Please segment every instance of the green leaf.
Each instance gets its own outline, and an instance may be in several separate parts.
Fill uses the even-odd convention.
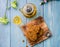
[[[0,23],[4,24],[8,24],[9,23],[8,19],[4,17],[0,17]]]
[[[17,8],[17,1],[13,1],[12,3],[11,1],[11,7],[16,8]]]
[[[0,17],[0,23],[4,24],[8,24],[9,23],[8,19],[6,15],[8,5],[6,5],[6,9],[4,17]],[[8,4],[8,0],[7,0],[7,4]]]

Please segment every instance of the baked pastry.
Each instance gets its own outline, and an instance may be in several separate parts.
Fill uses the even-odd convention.
[[[31,21],[25,25],[21,26],[22,29],[24,34],[26,37],[31,46],[35,45],[35,44],[39,43],[48,38],[51,36],[51,33],[46,24],[44,21],[43,17],[39,16],[39,17]]]

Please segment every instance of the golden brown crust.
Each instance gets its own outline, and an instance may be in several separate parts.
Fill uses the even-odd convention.
[[[49,37],[51,34],[45,22],[44,21],[43,17],[39,16],[41,17],[39,17],[34,20],[33,20],[25,25],[22,26],[22,29],[24,34],[28,40],[31,46],[35,45],[35,44],[39,43],[48,38],[49,38]]]
[[[35,32],[30,31],[26,33],[28,34],[25,36],[27,36],[29,40],[34,41],[37,39],[37,36]]]

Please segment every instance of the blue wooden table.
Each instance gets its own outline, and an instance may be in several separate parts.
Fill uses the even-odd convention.
[[[36,45],[33,47],[60,47],[60,0],[53,0],[41,6],[40,7],[40,2],[43,0],[17,0],[17,1],[19,5],[18,4],[18,9],[16,10],[12,8],[11,8],[8,10],[7,10],[6,14],[10,22],[8,25],[6,25],[0,24],[0,47],[26,47],[27,44],[29,47],[31,46],[29,45],[21,30],[19,27],[20,26],[15,25],[13,22],[13,17],[17,15],[20,16],[23,22],[23,24],[25,24],[31,20],[39,16],[43,16],[46,22],[46,23],[51,31],[52,33],[52,37],[48,39],[43,42]],[[23,15],[19,10],[19,8],[21,8],[26,4],[28,3],[32,3],[36,5],[37,9],[37,13],[35,17],[30,19],[23,16]],[[11,2],[14,0],[8,0],[8,5],[6,0],[0,0],[0,17],[4,17],[3,16],[6,10],[6,6],[7,4],[9,8],[11,6],[10,3]],[[25,42],[24,43],[22,42],[24,39]]]

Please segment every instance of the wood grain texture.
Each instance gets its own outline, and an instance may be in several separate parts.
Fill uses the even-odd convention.
[[[17,0],[18,4],[18,9],[17,10],[12,8],[12,6],[6,13],[8,18],[10,22],[8,25],[6,25],[0,24],[0,47],[26,47],[27,44],[29,47],[30,47],[29,43],[28,42],[23,34],[23,33],[19,26],[21,25],[15,25],[13,22],[13,17],[17,16],[16,15],[20,16],[23,22],[23,24],[25,24],[37,17],[39,16],[43,16],[45,20],[45,21],[52,33],[52,37],[43,42],[36,45],[33,47],[60,47],[60,15],[59,17],[60,13],[60,0],[53,0],[41,6],[40,3],[42,0]],[[25,17],[24,16],[19,10],[20,9],[26,4],[28,3],[32,3],[35,4],[37,8],[37,12],[36,16],[30,19]],[[3,1],[5,0],[0,0],[0,17],[4,17],[3,16],[6,10],[6,5],[8,5],[9,8],[10,6],[10,2],[15,1],[13,0],[8,0],[8,4],[7,4],[7,0]],[[25,42],[24,43],[22,42],[24,39]]]
[[[60,38],[59,34],[60,30],[60,20],[59,22],[60,16],[59,17],[60,13],[60,9],[59,11],[60,7],[60,1],[56,0],[52,0],[54,1],[49,2],[47,6],[47,3],[44,7],[44,16],[45,20],[48,25],[48,26],[50,29],[52,33],[52,37],[44,42],[44,47],[60,47],[60,44],[59,46],[60,42]],[[47,45],[46,46],[46,44],[47,44]]]
[[[22,0],[17,0],[17,1],[19,5],[17,6],[19,7],[16,11],[16,9],[11,8],[11,47],[26,47],[26,39],[23,34],[19,26],[20,25],[15,25],[13,22],[13,17],[18,16],[20,16],[24,24],[26,23],[26,19],[23,15],[19,10],[20,9],[26,4],[26,0],[20,1]],[[24,39],[25,42],[24,43],[22,42]],[[10,1],[12,2],[13,0]]]
[[[10,47],[10,23],[7,25],[0,24],[0,47]],[[0,0],[0,17],[3,17],[5,13],[5,11],[6,11],[6,15],[8,19],[10,20],[10,15],[9,15],[9,11],[6,11],[6,7],[8,5],[6,0],[5,1],[4,0]],[[3,2],[4,1],[4,2]]]

